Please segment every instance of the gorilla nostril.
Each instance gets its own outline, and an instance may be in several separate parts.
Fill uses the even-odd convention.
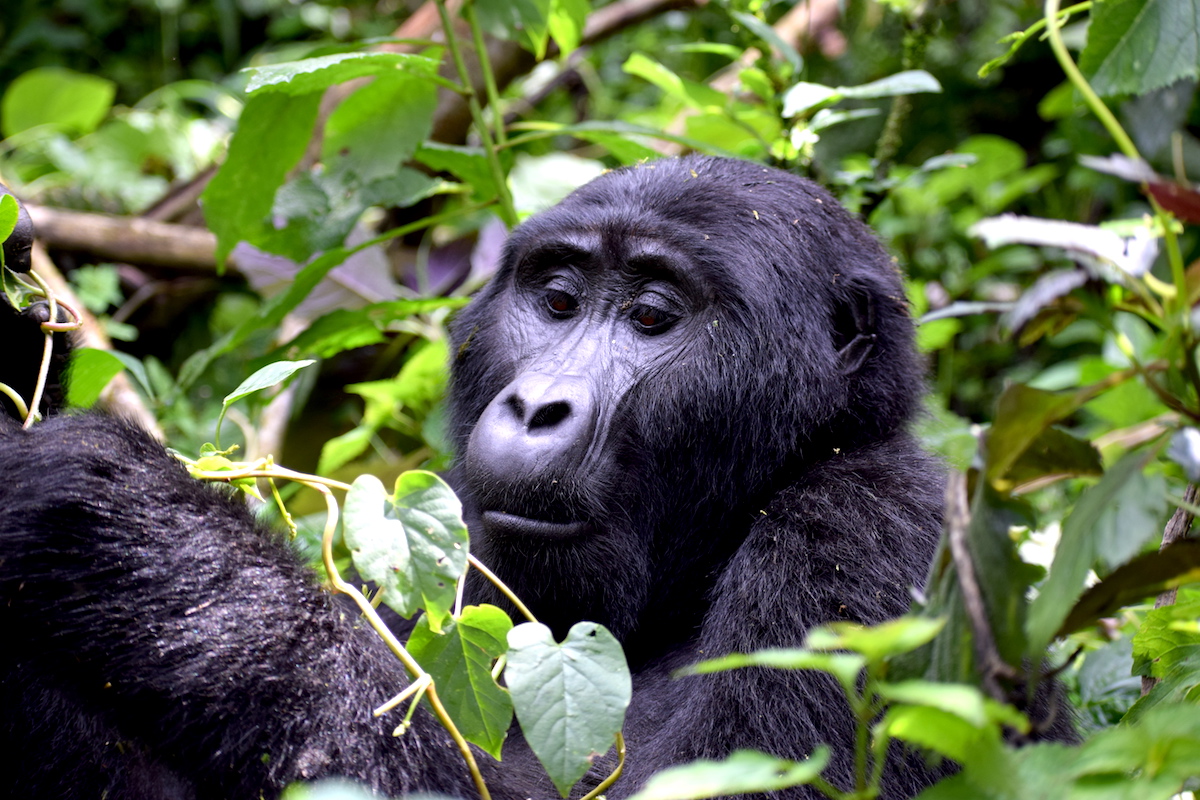
[[[526,413],[526,405],[519,395],[514,393],[507,398],[504,402],[506,406],[510,409],[514,416],[517,420],[524,421]]]
[[[571,407],[567,402],[560,401],[548,403],[537,409],[527,423],[530,430],[546,427],[553,427],[567,418],[571,412]]]

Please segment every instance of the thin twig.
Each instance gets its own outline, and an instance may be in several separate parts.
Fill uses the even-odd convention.
[[[945,532],[963,599],[964,607],[971,625],[979,670],[983,687],[988,694],[999,702],[1007,702],[1006,694],[998,682],[997,677],[1011,678],[1015,674],[1013,668],[1001,658],[987,617],[985,607],[966,539],[970,521],[965,474],[954,471],[947,480],[946,497]]]

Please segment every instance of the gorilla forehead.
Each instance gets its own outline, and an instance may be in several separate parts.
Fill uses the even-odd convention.
[[[780,281],[807,293],[830,286],[830,278],[855,266],[841,263],[848,244],[866,248],[866,256],[884,256],[871,234],[818,185],[779,170],[733,160],[694,156],[680,159],[664,160],[611,171],[577,190],[557,206],[529,219],[509,238],[507,266],[518,264],[529,250],[550,241],[577,237],[618,265],[645,248],[676,251],[686,257],[686,270],[725,297],[762,296],[762,291],[778,290]]]

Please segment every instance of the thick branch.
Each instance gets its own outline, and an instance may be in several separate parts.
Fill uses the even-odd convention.
[[[216,237],[204,228],[159,222],[137,217],[114,216],[27,204],[28,209],[34,223],[38,239],[51,248],[84,252],[104,259],[134,264],[151,265],[188,273],[211,273],[215,268]]]

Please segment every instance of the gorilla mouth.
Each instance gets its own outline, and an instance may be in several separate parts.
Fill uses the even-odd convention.
[[[522,516],[500,511],[484,511],[481,516],[481,521],[489,533],[495,536],[507,536],[527,538],[560,539],[576,538],[586,532],[589,527],[588,523],[580,521],[559,522]]]

